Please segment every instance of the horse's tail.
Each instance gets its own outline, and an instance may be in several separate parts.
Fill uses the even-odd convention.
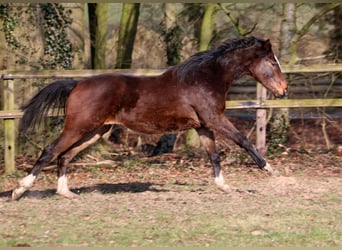
[[[52,83],[47,86],[40,91],[25,105],[20,108],[24,112],[21,124],[21,130],[24,134],[30,127],[35,127],[39,123],[40,123],[43,117],[47,115],[50,109],[57,109],[59,115],[60,110],[62,110],[65,112],[65,105],[70,93],[77,84],[79,82],[75,80],[60,80]]]

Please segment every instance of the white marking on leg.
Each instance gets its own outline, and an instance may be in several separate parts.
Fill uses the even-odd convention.
[[[21,187],[24,187],[28,189],[32,186],[34,181],[35,181],[36,178],[37,177],[32,174],[29,174],[29,175],[22,179],[19,183]]]
[[[226,191],[230,191],[230,187],[226,184],[225,185],[225,181],[224,179],[222,170],[221,169],[218,176],[215,176],[215,182],[217,186],[218,184],[218,187],[222,190],[228,192]]]
[[[57,190],[57,194],[61,195],[68,198],[73,198],[77,196],[77,195],[69,190],[68,185],[67,176],[65,175],[63,175],[58,178]]]
[[[63,175],[58,178],[57,193],[61,193],[69,191],[69,190],[67,182],[67,177],[64,175]]]
[[[36,178],[37,177],[32,174],[30,174],[24,178],[20,181],[19,182],[19,187],[13,190],[12,195],[12,200],[15,200],[21,197],[23,193],[29,189],[33,184]]]

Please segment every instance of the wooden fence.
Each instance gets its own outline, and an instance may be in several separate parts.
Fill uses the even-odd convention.
[[[157,70],[141,69],[135,70],[131,69],[125,70],[118,70],[113,69],[109,70],[81,70],[59,71],[30,71],[28,72],[0,71],[0,80],[4,83],[3,94],[4,110],[0,110],[0,119],[4,119],[4,148],[5,170],[7,174],[15,171],[15,125],[14,120],[22,117],[22,111],[14,109],[14,81],[20,79],[60,79],[67,78],[80,79],[104,73],[118,73],[142,75],[155,75],[160,74],[165,71],[162,69]],[[266,100],[266,89],[258,83],[255,100],[238,100],[226,101],[226,109],[256,109],[257,124],[256,137],[256,146],[259,151],[264,152],[266,143],[266,110],[270,108],[293,108],[298,107],[302,108],[319,107],[342,107],[342,98],[305,99],[286,99]],[[282,68],[283,72],[287,74],[294,73],[319,73],[342,72],[342,65],[337,64],[316,65],[308,67],[302,66],[287,66]]]

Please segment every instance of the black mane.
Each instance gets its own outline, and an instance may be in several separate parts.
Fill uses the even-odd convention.
[[[241,38],[229,39],[224,42],[219,46],[208,50],[199,52],[195,54],[183,62],[175,66],[177,74],[178,79],[182,82],[186,82],[190,83],[193,75],[200,73],[202,69],[210,63],[219,61],[222,58],[228,53],[232,52],[238,49],[243,49],[254,46],[258,43],[262,43],[265,41],[254,37],[250,37],[246,38]]]

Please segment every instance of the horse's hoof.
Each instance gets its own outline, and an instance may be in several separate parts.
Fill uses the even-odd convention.
[[[26,190],[24,187],[19,187],[17,188],[12,191],[12,200],[15,201],[13,200],[18,200],[23,194]]]
[[[62,191],[56,192],[57,194],[69,199],[75,199],[79,197],[79,195],[75,193],[70,191],[70,190],[66,191]]]
[[[222,190],[224,192],[230,192],[231,190],[230,186],[226,184],[222,185],[223,186],[220,185],[218,186],[220,190]]]
[[[276,177],[280,177],[281,175],[279,171],[277,170],[275,170],[272,172],[272,176]]]

